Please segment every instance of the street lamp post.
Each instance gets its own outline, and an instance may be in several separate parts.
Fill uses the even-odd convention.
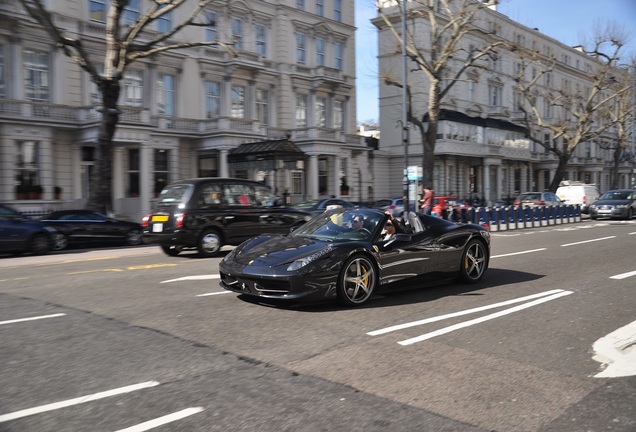
[[[406,45],[407,41],[406,30],[406,0],[401,0],[401,11],[402,17],[401,22],[402,44],[402,58],[403,62],[402,67],[402,137],[404,152],[403,192],[404,206],[407,213],[410,211],[409,198],[408,160],[408,145],[409,141],[407,107],[407,54]]]

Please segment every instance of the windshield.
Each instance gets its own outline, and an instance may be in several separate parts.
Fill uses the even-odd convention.
[[[604,193],[597,199],[602,200],[624,200],[631,199],[631,191],[609,191]]]
[[[350,241],[354,240],[363,241],[371,241],[380,229],[380,221],[384,219],[385,215],[383,213],[375,211],[354,209],[334,209],[318,215],[296,230],[292,232],[291,236],[296,237],[306,237],[313,238],[325,241]]]
[[[311,200],[309,201],[301,202],[293,205],[297,208],[300,209],[312,209],[317,207],[321,201],[319,200]]]

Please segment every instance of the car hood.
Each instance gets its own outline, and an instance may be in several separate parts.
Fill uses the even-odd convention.
[[[319,240],[304,237],[263,235],[247,241],[236,248],[234,256],[234,261],[244,265],[250,264],[253,265],[276,266],[290,263],[297,259],[310,255],[317,252],[326,250],[331,247],[331,243]]]
[[[630,204],[632,200],[600,200],[595,202],[591,205],[599,206],[606,205],[623,205]]]

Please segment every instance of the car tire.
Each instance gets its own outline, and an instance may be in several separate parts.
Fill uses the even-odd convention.
[[[629,208],[626,216],[626,220],[630,220],[633,219],[633,212],[632,208]]]
[[[176,256],[183,250],[181,246],[175,246],[161,245],[161,250],[162,248],[163,252],[169,256],[174,257]]]
[[[459,278],[462,282],[470,284],[476,283],[481,280],[487,268],[488,262],[488,252],[486,246],[481,241],[473,239],[469,241],[464,249],[460,263]]]
[[[204,231],[199,240],[197,247],[198,252],[200,256],[207,257],[213,257],[217,255],[223,245],[223,241],[221,236],[217,230],[210,230]]]
[[[340,302],[347,306],[360,306],[367,302],[372,295],[377,284],[377,277],[376,268],[371,259],[364,255],[354,255],[345,261],[339,276],[337,286],[337,295]]]
[[[141,230],[136,229],[132,229],[127,232],[125,237],[125,241],[128,246],[136,246],[141,244],[142,242],[142,234]]]
[[[35,234],[31,239],[29,243],[29,250],[32,254],[37,255],[43,255],[49,253],[53,248],[53,238],[44,234]]]
[[[69,245],[69,241],[68,237],[64,234],[60,233],[54,235],[54,241],[53,250],[57,251],[66,249]]]

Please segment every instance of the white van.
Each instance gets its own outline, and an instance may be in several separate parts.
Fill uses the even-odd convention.
[[[568,205],[580,205],[582,214],[588,214],[588,209],[589,205],[596,201],[600,194],[598,188],[593,184],[587,184],[575,181],[566,181],[561,182],[555,194]]]

